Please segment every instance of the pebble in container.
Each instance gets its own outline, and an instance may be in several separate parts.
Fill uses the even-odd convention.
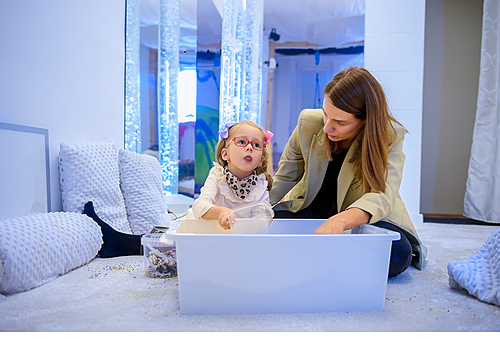
[[[141,237],[141,244],[143,245],[144,263],[144,268],[147,276],[152,277],[172,277],[177,275],[177,269],[176,250],[173,244],[168,244],[160,242],[160,238],[162,234],[146,234]]]

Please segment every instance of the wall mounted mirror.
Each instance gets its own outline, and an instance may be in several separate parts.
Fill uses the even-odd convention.
[[[179,63],[178,90],[179,150],[179,193],[192,197],[201,187],[212,164],[213,153],[217,140],[220,81],[220,48],[222,25],[221,12],[212,1],[200,0],[179,0],[180,12]],[[141,135],[143,153],[158,157],[158,61],[160,6],[160,0],[140,0],[140,35]]]
[[[272,146],[272,165],[276,170],[279,159],[301,109],[316,107],[321,99],[323,86],[334,74],[347,65],[363,65],[364,23],[364,0],[337,0],[333,2],[292,0],[287,1],[286,5],[290,12],[288,16],[283,16],[283,1],[264,1],[264,46],[266,50],[266,58],[275,58],[280,70],[263,66],[262,93],[262,124],[275,133]],[[179,174],[178,193],[196,197],[213,163],[215,146],[218,140],[221,49],[223,0],[179,0],[180,10],[179,71],[178,84],[179,156]],[[160,15],[160,0],[140,0],[141,32],[141,137],[143,153],[158,155],[158,107],[157,78],[158,56],[158,26]],[[356,48],[353,53],[336,53],[329,50],[350,47]],[[310,51],[314,53],[296,53],[293,49]],[[320,59],[314,54],[320,51],[320,55]]]

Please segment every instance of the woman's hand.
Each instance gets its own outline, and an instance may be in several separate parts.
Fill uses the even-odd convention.
[[[315,234],[342,234],[345,230],[349,230],[353,228],[362,224],[368,223],[371,217],[371,215],[363,210],[356,208],[351,208],[335,215],[331,217],[320,226],[315,232]]]
[[[342,234],[346,228],[345,222],[341,219],[337,218],[334,217],[336,216],[332,216],[321,225],[315,232],[315,234]]]

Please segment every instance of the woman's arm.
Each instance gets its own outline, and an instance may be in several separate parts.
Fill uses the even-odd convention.
[[[403,170],[406,157],[403,150],[404,135],[406,131],[403,127],[397,130],[397,138],[393,145],[389,148],[388,165],[386,184],[386,189],[384,193],[372,191],[364,194],[356,200],[353,200],[350,205],[345,209],[358,208],[363,210],[371,215],[369,222],[371,223],[375,223],[386,217],[393,210],[396,205],[402,179]]]
[[[319,234],[340,234],[344,231],[366,223],[375,223],[387,216],[394,209],[402,178],[402,173],[405,160],[405,156],[403,152],[403,146],[404,136],[406,131],[403,127],[397,130],[397,137],[395,142],[390,146],[389,151],[388,167],[385,193],[379,192],[369,192],[364,194],[356,200],[351,203],[345,210],[330,218],[315,231]]]
[[[341,234],[345,231],[356,227],[360,225],[368,223],[370,219],[371,215],[365,211],[358,208],[350,208],[331,217],[320,226],[315,232],[315,234]]]
[[[302,148],[300,142],[301,118],[304,112],[302,112],[297,125],[293,131],[284,149],[279,162],[279,167],[273,179],[273,185],[269,197],[271,205],[273,206],[279,202],[297,183],[303,176],[305,168]]]

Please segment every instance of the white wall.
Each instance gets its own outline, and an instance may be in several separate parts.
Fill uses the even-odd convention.
[[[421,139],[422,135],[422,101],[424,54],[425,0],[366,0],[365,17],[365,68],[371,71],[385,89],[390,109],[394,115],[409,131],[405,139],[404,152],[407,156],[403,174],[403,178],[400,192],[403,200],[414,223],[422,222],[423,218],[420,212]]]
[[[387,90],[390,104],[393,111],[409,130],[405,145],[407,160],[401,193],[412,216],[418,220],[421,213],[461,214],[476,102],[482,8],[482,1],[456,0],[366,0],[366,19],[365,66],[373,72]],[[57,159],[60,142],[75,143],[113,139],[119,148],[123,146],[124,88],[124,52],[125,0],[53,0],[44,2],[33,0],[0,1],[0,121],[48,129],[50,144],[52,210],[56,211],[61,209]],[[423,34],[424,18],[426,22],[424,87],[422,87]],[[422,125],[422,90],[423,94],[423,129]],[[420,135],[424,141],[421,148]]]
[[[124,138],[124,86],[125,0],[54,0],[48,1],[26,0],[0,1],[0,121],[4,122],[48,129],[50,146],[51,199],[52,211],[62,210],[59,184],[58,157],[60,142],[72,144],[113,139],[119,148],[123,148]]]
[[[481,41],[483,1],[457,0],[428,0],[426,12],[425,59],[423,101],[422,185],[421,202],[421,213],[426,214],[463,215],[463,206],[477,102]]]

